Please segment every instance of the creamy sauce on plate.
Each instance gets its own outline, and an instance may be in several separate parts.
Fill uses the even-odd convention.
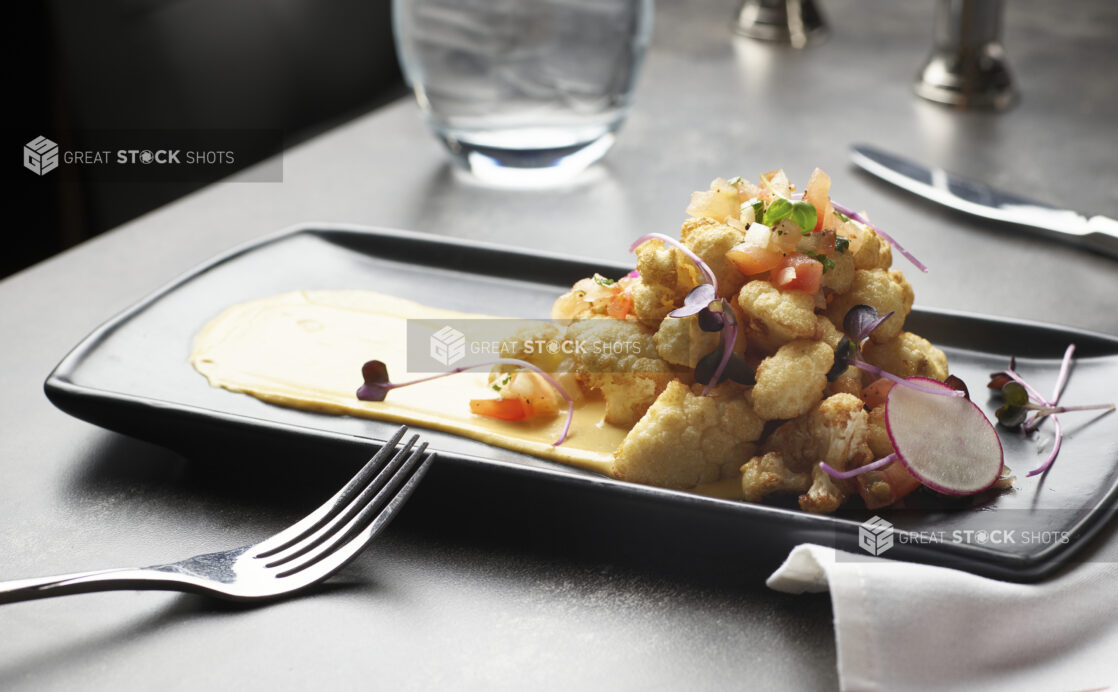
[[[458,320],[486,317],[425,306],[412,301],[369,291],[299,291],[247,302],[229,308],[205,326],[196,337],[190,357],[191,364],[215,386],[252,395],[269,403],[323,413],[352,415],[393,422],[420,425],[609,475],[612,469],[613,455],[629,430],[603,423],[604,405],[600,400],[588,400],[576,408],[570,436],[561,446],[553,446],[565,423],[565,407],[558,416],[537,421],[502,421],[471,414],[468,400],[497,396],[487,383],[488,372],[485,368],[390,391],[383,403],[357,400],[355,392],[362,383],[361,368],[367,360],[383,360],[394,383],[432,374],[407,372],[407,320]]]

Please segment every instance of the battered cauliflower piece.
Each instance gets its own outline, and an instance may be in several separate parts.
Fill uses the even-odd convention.
[[[681,229],[681,240],[685,246],[693,252],[709,266],[717,279],[721,297],[731,297],[737,294],[746,281],[745,277],[726,256],[726,252],[744,240],[744,233],[728,225],[706,218],[686,220]]]
[[[633,314],[649,327],[655,329],[661,320],[672,310],[681,305],[686,295],[697,283],[696,275],[697,271],[692,262],[676,249],[666,246],[661,240],[648,240],[636,249],[637,260],[636,267],[640,274],[640,281],[635,284],[632,290],[633,304]]]
[[[550,343],[558,344],[561,338],[560,330],[551,323],[542,321],[519,328],[509,337],[503,340],[500,345],[500,356],[524,360],[550,373],[556,372],[565,356],[559,348],[549,349]]]
[[[851,365],[835,379],[827,384],[827,394],[832,395],[840,393],[846,393],[855,396],[860,397],[862,390],[862,372],[858,367]]]
[[[796,339],[818,339],[821,335],[821,326],[814,312],[814,296],[802,291],[781,291],[766,280],[754,280],[744,285],[738,295],[738,303],[747,318],[743,328],[751,343],[767,351],[774,351],[782,345]]]
[[[868,414],[868,432],[867,441],[873,458],[877,459],[887,456],[895,451],[891,440],[888,434],[885,422],[885,405],[880,405],[870,410]]]
[[[888,269],[892,263],[892,249],[888,242],[884,241],[872,228],[851,220],[846,222],[836,230],[837,234],[846,237],[851,241],[848,251],[853,258],[856,269],[862,270],[877,269]]]
[[[851,482],[834,479],[817,464],[822,460],[840,471],[861,466],[873,458],[867,441],[869,434],[868,418],[859,399],[851,394],[837,394],[826,399],[811,413],[787,422],[776,429],[762,445],[763,455],[753,459],[741,468],[744,496],[749,501],[757,502],[769,493],[804,493],[797,499],[802,510],[817,513],[834,512],[857,487]]]
[[[868,416],[860,399],[850,394],[840,393],[827,398],[808,414],[782,424],[763,442],[762,452],[778,452],[793,472],[806,472],[823,460],[839,471],[860,467],[873,459],[868,443],[869,431]]]
[[[817,318],[819,328],[818,331],[821,340],[833,349],[837,347],[844,335],[842,331],[837,327],[824,315],[818,315]]]
[[[583,385],[588,389],[600,389],[605,399],[605,422],[622,427],[629,427],[641,418],[674,376],[669,364],[659,357],[653,337],[639,323],[609,318],[578,320],[569,325],[566,332],[566,340],[580,346],[575,355],[576,367]]]
[[[811,472],[811,484],[808,490],[797,499],[802,510],[813,513],[832,513],[840,507],[848,495],[856,491],[852,481],[835,479],[820,467],[816,465]]]
[[[740,386],[730,383],[719,385],[707,396],[702,396],[677,380],[673,380],[628,434],[615,454],[613,473],[617,479],[669,488],[686,489],[735,475],[743,460],[751,456],[763,431],[763,421],[754,414]]]
[[[869,338],[878,344],[891,340],[902,331],[905,319],[913,304],[914,294],[911,285],[899,270],[872,269],[871,270],[857,270],[851,288],[847,293],[837,295],[826,311],[827,316],[835,324],[841,324],[847,312],[855,305],[864,304],[873,306],[881,316],[893,310],[893,315],[874,330]]]
[[[827,385],[826,375],[834,362],[834,350],[824,342],[800,339],[790,342],[779,348],[775,354],[764,359],[756,369],[756,384],[753,389],[752,396],[755,412],[765,420],[796,418],[808,412],[822,399],[824,389]]]
[[[794,472],[788,469],[780,452],[769,452],[761,456],[755,457],[741,467],[743,496],[747,502],[761,502],[767,495],[776,493],[783,494],[805,493],[810,488],[812,481],[811,473],[806,471]]]
[[[947,358],[943,351],[936,347],[927,340],[911,332],[902,331],[897,337],[884,343],[867,343],[862,354],[867,362],[903,378],[915,376],[929,377],[941,381],[945,380],[949,374]]]
[[[693,369],[701,358],[719,346],[719,334],[715,332],[706,332],[699,327],[697,314],[682,318],[666,317],[653,337],[659,356],[668,363]]]

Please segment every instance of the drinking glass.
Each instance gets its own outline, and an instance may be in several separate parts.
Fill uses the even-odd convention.
[[[394,32],[400,63],[426,123],[458,163],[482,180],[499,183],[546,183],[568,180],[599,160],[608,150],[629,109],[638,73],[651,34],[653,0],[393,0]]]

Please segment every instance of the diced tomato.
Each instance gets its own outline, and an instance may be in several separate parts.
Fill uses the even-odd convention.
[[[875,408],[885,403],[888,393],[895,383],[891,380],[883,377],[876,380],[862,389],[861,397],[865,405],[869,408]]]
[[[921,482],[911,475],[900,461],[895,461],[879,471],[871,471],[858,476],[858,490],[868,509],[874,509],[890,505],[920,487]]]
[[[780,265],[784,258],[784,254],[778,250],[771,248],[767,245],[763,246],[742,243],[735,246],[726,252],[726,256],[742,274],[747,276],[768,271]]]
[[[804,197],[817,211],[817,222],[812,232],[819,232],[824,226],[825,218],[830,210],[829,190],[831,182],[829,176],[817,167],[812,173],[805,188]]]
[[[803,254],[795,253],[784,258],[778,266],[772,269],[770,280],[774,286],[783,290],[798,290],[813,293],[819,290],[823,269],[822,263]]]
[[[534,417],[535,413],[535,408],[531,402],[519,397],[492,399],[471,399],[470,404],[471,413],[487,417],[510,421],[523,420]]]
[[[607,307],[607,315],[612,318],[624,320],[629,314],[633,306],[633,299],[631,294],[627,292],[620,292],[612,297]]]

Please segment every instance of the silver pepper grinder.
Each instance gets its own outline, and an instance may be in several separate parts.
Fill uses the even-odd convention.
[[[1015,101],[1016,95],[1001,42],[1001,21],[1004,5],[1003,0],[938,0],[935,19],[934,46],[932,53],[918,75],[914,88],[917,95],[928,100],[963,108],[1004,109]]]
[[[738,34],[760,40],[789,44],[795,48],[802,48],[825,37],[827,30],[825,21],[813,0],[745,0],[738,12],[735,29]]]

